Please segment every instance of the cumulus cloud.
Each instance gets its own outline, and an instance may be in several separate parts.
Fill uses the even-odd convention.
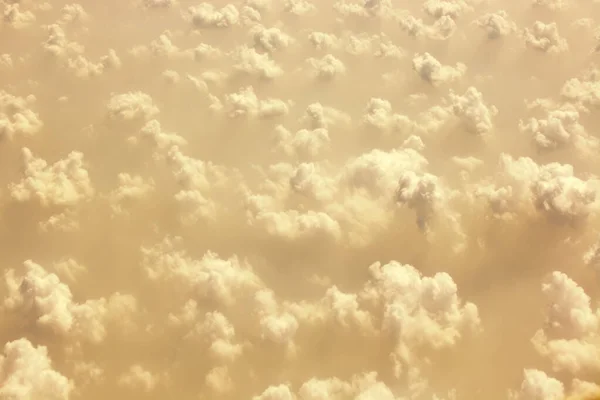
[[[191,23],[195,28],[203,29],[212,28],[228,28],[239,23],[240,13],[236,6],[231,3],[220,8],[215,7],[212,3],[203,2],[196,6],[193,6],[188,9],[188,16]]]
[[[90,199],[95,194],[88,171],[85,169],[83,153],[75,151],[69,153],[66,158],[50,165],[43,159],[35,157],[29,148],[23,148],[22,152],[24,163],[24,177],[20,182],[9,184],[11,196],[17,201],[23,202],[33,200],[44,206],[71,206]]]
[[[503,214],[512,213],[529,209],[539,213],[558,223],[572,223],[586,219],[597,206],[596,200],[598,185],[596,178],[591,178],[584,180],[575,176],[573,167],[569,165],[554,163],[539,165],[530,158],[523,158],[515,159],[505,154],[500,157],[498,182],[491,186],[483,183],[476,190],[476,194],[486,198],[494,213]],[[506,184],[499,184],[504,180]]]
[[[489,39],[497,39],[508,35],[516,31],[517,27],[515,23],[511,21],[506,11],[500,9],[500,11],[483,15],[476,21],[477,25],[486,31]]]
[[[597,332],[600,321],[600,310],[593,310],[591,300],[582,288],[565,274],[556,271],[551,274],[543,285],[542,289],[548,300],[550,306],[546,321],[546,327],[538,331],[532,340],[540,353],[551,360],[553,367],[556,371],[567,371],[572,374],[576,374],[583,370],[600,371],[600,339]]]
[[[251,30],[251,33],[255,46],[260,48],[265,51],[272,52],[283,49],[291,45],[294,41],[294,39],[277,27],[267,28],[259,25]]]
[[[16,135],[25,135],[27,136],[35,134],[41,130],[43,123],[38,114],[31,108],[35,107],[36,98],[32,95],[25,97],[18,97],[4,91],[0,91],[0,138],[4,137],[11,139]]]
[[[461,121],[466,130],[478,135],[482,135],[490,133],[493,129],[493,117],[498,113],[498,109],[494,106],[488,106],[483,99],[483,94],[474,87],[469,87],[466,91],[464,95],[459,95],[455,93],[451,92],[449,97],[451,104],[451,108],[453,112]]]
[[[518,399],[555,399],[557,400],[565,398],[565,392],[564,385],[558,380],[549,376],[542,371],[531,369],[526,369],[524,372],[524,378],[519,391],[517,392],[513,392],[511,398]]]
[[[136,91],[134,92],[130,92],[118,94],[113,94],[107,104],[107,114],[109,119],[115,121],[136,121],[134,120],[146,121],[158,114],[159,110],[149,95],[140,91]]]
[[[442,65],[435,57],[428,53],[421,54],[423,55],[417,54],[413,59],[413,68],[423,80],[432,84],[442,83],[459,79],[464,73],[466,69],[465,65],[460,63],[456,65],[456,67]]]
[[[560,36],[557,24],[554,22],[546,24],[540,21],[536,21],[531,28],[525,28],[524,33],[524,38],[526,45],[534,49],[552,54],[564,52],[568,50],[568,42],[561,36]]]
[[[559,149],[568,146],[572,146],[580,152],[584,154],[598,147],[598,140],[592,136],[588,135],[584,127],[580,122],[580,115],[578,111],[572,107],[564,107],[566,108],[547,111],[546,119],[531,118],[528,122],[520,121],[520,129],[531,135],[536,146],[541,149]]]
[[[25,28],[32,24],[36,21],[36,17],[34,13],[30,10],[22,11],[19,3],[9,3],[5,5],[3,15],[3,22],[8,25],[14,28],[19,29]]]
[[[247,116],[262,118],[272,118],[286,115],[289,111],[289,105],[285,102],[279,99],[271,99],[259,100],[252,86],[242,88],[237,92],[226,95],[224,103],[225,110],[229,116],[233,118]]]
[[[327,81],[332,79],[340,75],[345,73],[346,67],[343,62],[331,54],[327,54],[321,58],[308,58],[308,64],[310,67],[314,76],[319,79]]]
[[[4,301],[4,306],[8,312],[17,312],[28,318],[32,319],[38,326],[58,335],[72,336],[95,343],[103,341],[107,334],[105,325],[109,318],[128,318],[127,314],[121,315],[118,310],[123,302],[133,304],[135,309],[135,299],[116,293],[109,299],[88,300],[82,303],[76,303],[68,285],[60,281],[57,275],[48,272],[41,266],[28,259],[23,265],[25,270],[22,276],[17,275],[17,271],[13,269],[7,271],[5,276],[8,293]],[[111,316],[111,311],[118,314]]]
[[[234,50],[232,57],[234,61],[234,70],[263,79],[271,80],[283,74],[283,69],[270,57],[268,53],[260,53],[255,49],[244,45],[239,47]]]
[[[20,398],[27,397],[33,399],[39,399],[68,400],[73,389],[73,382],[53,368],[52,361],[49,356],[47,347],[33,345],[28,339],[22,338],[5,344],[3,353],[0,357],[0,369],[3,379],[0,395],[4,398]]]

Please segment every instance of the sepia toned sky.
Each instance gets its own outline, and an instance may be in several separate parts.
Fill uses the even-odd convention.
[[[175,0],[0,0],[0,400],[178,399],[183,400],[529,400],[590,399],[600,394],[600,55],[600,2],[596,0],[240,0],[228,1]]]

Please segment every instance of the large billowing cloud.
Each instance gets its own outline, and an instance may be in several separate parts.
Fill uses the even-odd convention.
[[[68,1],[0,0],[0,339],[0,400],[90,400],[110,398],[261,400],[431,400],[487,399],[540,400],[591,399],[600,394],[600,170],[598,34],[600,3],[593,0],[432,0],[412,2],[387,0],[142,0]]]

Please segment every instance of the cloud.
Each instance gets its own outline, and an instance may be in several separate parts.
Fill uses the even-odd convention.
[[[75,151],[68,154],[66,158],[58,161],[51,165],[41,158],[36,158],[29,148],[23,148],[22,153],[24,161],[24,177],[19,183],[14,183],[9,186],[11,195],[16,201],[24,202],[32,200],[36,201],[43,206],[72,206],[90,199],[95,193],[88,172],[85,168],[83,154]]]
[[[528,122],[521,121],[520,126],[521,130],[531,135],[536,146],[542,150],[546,149],[550,150],[563,148],[567,146],[572,146],[583,154],[591,151],[598,146],[597,139],[588,135],[583,125],[579,122],[580,116],[579,112],[572,107],[567,107],[560,109],[547,111],[546,119],[531,118]]]
[[[159,113],[159,109],[154,103],[152,98],[146,93],[139,91],[130,92],[112,95],[107,105],[107,112],[108,118],[112,121],[133,121],[137,120],[146,121],[155,116]]]
[[[284,71],[274,60],[269,57],[268,53],[259,53],[253,48],[243,45],[234,50],[232,57],[235,63],[233,67],[235,71],[257,77],[262,79],[269,80],[276,78],[282,75]]]
[[[29,10],[21,11],[20,4],[16,3],[12,4],[7,4],[4,6],[3,19],[4,24],[6,24],[14,28],[18,29],[22,29],[27,27],[33,24],[36,20],[35,14]]]
[[[239,23],[240,14],[236,6],[232,4],[228,4],[221,8],[217,8],[209,3],[201,3],[196,6],[189,7],[188,11],[191,24],[196,28],[200,29],[215,28],[228,28]]]
[[[515,23],[509,19],[508,12],[501,10],[494,13],[490,13],[483,15],[476,21],[477,25],[486,31],[489,39],[497,39],[508,35],[515,32],[517,28]]]
[[[32,109],[36,100],[35,96],[30,95],[26,97],[18,97],[4,91],[0,91],[0,138],[4,137],[11,139],[16,135],[33,135],[40,131],[43,126],[43,123],[40,118],[39,114]]]
[[[564,385],[556,379],[550,377],[542,371],[531,369],[526,369],[524,372],[524,379],[519,392],[515,393],[511,396],[515,399],[563,399],[565,395]]]
[[[73,382],[63,375],[53,369],[52,362],[48,354],[48,349],[43,346],[34,346],[29,340],[22,338],[5,344],[3,353],[0,357],[0,371],[2,371],[3,380],[0,394],[1,398],[17,398],[26,396],[32,399],[49,399],[64,400],[68,399],[73,389]]]
[[[259,25],[252,29],[251,33],[256,46],[268,52],[272,52],[283,49],[289,46],[294,42],[293,38],[285,33],[277,27],[267,28]]]
[[[540,21],[536,21],[531,28],[525,28],[524,33],[525,44],[534,49],[552,54],[564,52],[568,50],[568,44],[566,40],[560,36],[557,24],[553,22],[553,23],[546,24]]]
[[[451,108],[455,116],[460,119],[467,131],[480,135],[489,134],[493,129],[493,117],[498,113],[498,109],[494,106],[488,106],[483,100],[483,95],[474,87],[469,87],[463,96],[450,92],[449,99],[452,105]]]
[[[135,310],[135,299],[116,293],[109,299],[88,300],[83,303],[75,303],[70,287],[62,282],[55,274],[47,272],[43,267],[28,259],[23,265],[25,270],[23,276],[18,276],[16,270],[8,270],[5,276],[8,293],[4,301],[4,307],[9,312],[17,312],[27,318],[32,320],[40,327],[60,336],[71,336],[95,343],[103,341],[106,337],[107,333],[105,325],[111,317],[123,318],[128,315],[117,315],[123,302],[132,304]]]
[[[227,113],[230,117],[235,118],[248,116],[249,117],[255,117],[267,119],[284,116],[289,113],[290,106],[285,102],[279,99],[271,99],[259,100],[254,91],[252,85],[239,90],[238,92],[229,94],[225,96],[224,106]]]
[[[438,60],[428,53],[424,53],[423,55],[416,55],[413,59],[413,68],[423,80],[432,84],[444,83],[458,79],[464,74],[466,67],[464,64],[457,64],[456,67],[446,66],[442,65]]]
[[[550,311],[547,316],[546,328],[537,332],[533,340],[538,351],[543,355],[551,359],[554,369],[558,371],[567,371],[574,375],[583,370],[596,371],[600,369],[600,339],[596,333],[600,322],[600,311],[592,309],[590,299],[580,286],[572,280],[565,274],[556,271],[552,273],[542,288],[550,303]]]
[[[416,3],[385,0],[239,0],[228,2],[166,0],[72,1],[0,0],[0,243],[2,254],[0,292],[0,400],[131,398],[343,400],[578,399],[597,396],[600,351],[598,298],[600,281],[598,115],[600,100],[595,1],[533,0],[522,3],[491,0],[428,0]]]
[[[346,69],[344,63],[331,54],[327,54],[320,59],[314,58],[310,58],[307,60],[308,64],[312,70],[313,75],[318,79],[326,81],[330,80],[340,75],[345,73]]]

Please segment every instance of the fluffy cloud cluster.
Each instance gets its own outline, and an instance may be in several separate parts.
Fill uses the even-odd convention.
[[[36,100],[35,96],[31,95],[24,98],[15,96],[1,90],[0,95],[0,137],[11,139],[16,135],[33,135],[40,131],[43,125],[38,113],[32,109]]]
[[[218,2],[196,0],[66,1],[0,0],[0,243],[2,250],[0,289],[0,400],[74,400],[103,398],[305,400],[431,400],[487,399],[540,400],[591,399],[600,395],[600,242],[597,229],[600,215],[599,142],[600,71],[597,58],[598,3],[591,0],[525,0],[429,0],[418,2],[383,0],[241,0]]]

